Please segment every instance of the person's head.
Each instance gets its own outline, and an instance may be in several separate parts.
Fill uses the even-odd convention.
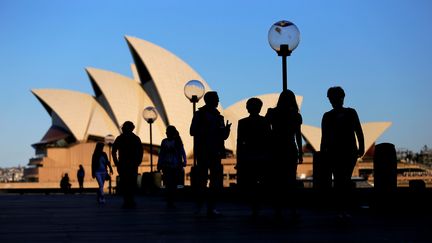
[[[289,110],[297,112],[299,111],[295,95],[291,90],[287,89],[287,90],[282,91],[279,97],[276,108],[282,110],[282,111],[287,110]]]
[[[122,128],[122,132],[125,133],[131,133],[134,129],[135,128],[134,124],[130,121],[127,121],[123,123]]]
[[[339,108],[343,106],[343,105],[345,94],[344,90],[339,86],[335,86],[337,87],[332,87],[328,89],[327,94],[327,96],[333,108]]]
[[[97,153],[101,153],[103,150],[105,144],[102,142],[97,142],[95,148],[94,152]],[[82,166],[83,165],[80,165],[80,169]]]
[[[69,177],[67,172],[66,174],[65,172],[64,177],[67,178]]]
[[[81,163],[79,166],[80,169],[83,169],[83,165]]]
[[[248,100],[246,104],[246,108],[250,114],[259,114],[263,105],[263,102],[258,98],[253,97]]]
[[[219,102],[219,98],[217,92],[215,91],[208,91],[204,96],[204,100],[206,105],[215,108],[217,108]]]
[[[179,133],[176,128],[175,126],[170,125],[168,126],[167,126],[166,130],[166,134],[168,138],[174,138],[179,137]]]

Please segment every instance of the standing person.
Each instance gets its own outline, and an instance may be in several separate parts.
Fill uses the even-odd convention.
[[[271,134],[273,155],[268,176],[272,192],[272,197],[275,208],[275,215],[277,219],[281,219],[285,195],[286,190],[293,195],[288,202],[290,203],[293,221],[297,219],[298,215],[296,211],[296,196],[295,194],[297,186],[296,173],[297,175],[297,164],[303,162],[302,142],[301,131],[302,117],[299,110],[294,93],[290,90],[284,90],[280,95],[277,104],[275,108],[269,108],[267,112],[266,116],[271,126]]]
[[[77,178],[79,185],[79,192],[82,193],[84,188],[83,184],[84,184],[85,171],[81,163],[79,166],[79,169],[77,171]]]
[[[159,155],[157,167],[158,171],[162,171],[162,177],[166,190],[166,200],[168,208],[175,208],[174,202],[175,198],[175,194],[177,187],[179,181],[183,171],[183,167],[185,167],[187,163],[186,155],[182,141],[178,131],[175,127],[171,125],[167,127],[166,132],[167,138],[162,140]]]
[[[113,171],[107,155],[103,150],[105,144],[101,142],[97,142],[92,157],[92,178],[96,178],[99,188],[97,192],[97,200],[99,204],[104,204],[105,202],[104,191],[104,183],[107,177],[109,176],[107,168],[108,166],[110,174],[113,174]]]
[[[60,187],[62,191],[66,194],[70,193],[71,191],[71,186],[70,179],[68,173],[65,173],[63,177],[61,178],[60,183]]]
[[[217,109],[219,101],[218,93],[214,91],[209,91],[204,96],[205,105],[197,110],[193,117],[190,129],[190,133],[195,139],[195,153],[197,160],[197,214],[206,200],[207,204],[207,216],[220,216],[220,212],[215,208],[215,203],[217,194],[223,187],[223,168],[220,160],[225,157],[225,152],[224,141],[228,138],[230,131],[231,123],[228,122],[224,123],[224,118]],[[207,188],[208,179],[210,181],[209,188]]]
[[[115,166],[116,165],[120,178],[120,188],[123,195],[124,200],[123,204],[123,208],[135,208],[136,205],[134,197],[135,191],[136,193],[137,184],[138,166],[141,164],[143,156],[143,147],[140,138],[133,133],[135,126],[131,121],[126,121],[122,126],[122,134],[117,137],[114,142],[112,146],[112,155]]]
[[[356,109],[343,107],[345,92],[341,87],[332,87],[328,89],[327,96],[333,108],[333,109],[327,112],[323,115],[321,127],[322,131],[321,145],[320,148],[324,161],[330,164],[334,179],[334,186],[337,196],[337,201],[340,212],[338,216],[341,219],[346,219],[351,217],[346,210],[349,203],[350,192],[353,185],[351,179],[352,173],[358,158],[364,155],[364,138],[362,129]]]
[[[247,117],[240,120],[239,119],[237,133],[237,178],[238,184],[242,193],[250,203],[252,207],[252,216],[257,216],[259,208],[260,193],[264,177],[263,169],[268,153],[268,146],[270,131],[270,125],[265,117],[259,115],[263,104],[261,100],[257,98],[250,98],[245,105],[250,115]]]

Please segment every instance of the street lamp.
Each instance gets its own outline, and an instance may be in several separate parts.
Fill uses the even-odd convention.
[[[145,120],[149,123],[150,129],[150,172],[153,172],[153,167],[152,146],[152,124],[157,118],[158,117],[157,112],[155,108],[151,106],[144,108],[142,115]]]
[[[184,87],[184,93],[187,98],[193,103],[193,113],[195,113],[196,107],[196,103],[203,97],[205,90],[205,88],[203,84],[198,80],[191,80],[187,82]]]
[[[203,84],[198,80],[190,80],[185,84],[184,89],[184,93],[187,99],[188,98],[193,104],[193,114],[195,114],[196,108],[196,104],[203,96],[205,92],[205,88]],[[194,156],[194,161],[193,165],[196,166],[195,145],[195,136],[194,139],[194,148],[193,152]]]
[[[268,34],[268,40],[271,47],[273,49],[277,52],[278,55],[282,57],[283,81],[283,90],[287,90],[287,56],[290,56],[293,50],[298,46],[300,39],[300,32],[296,25],[289,21],[283,20],[277,22],[270,27]]]
[[[111,152],[112,144],[114,143],[115,139],[115,137],[111,134],[107,134],[104,139],[106,145],[107,144],[109,148],[109,162],[111,165]],[[110,196],[112,192],[111,176],[110,175],[108,185],[109,191]]]

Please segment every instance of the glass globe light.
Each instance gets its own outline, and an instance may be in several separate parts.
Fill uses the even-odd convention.
[[[203,96],[205,92],[205,88],[203,84],[198,80],[191,80],[187,82],[184,87],[184,93],[185,95],[190,101],[195,103],[199,101]]]
[[[157,112],[155,108],[156,107],[149,106],[144,109],[142,115],[145,120],[149,123],[153,123],[157,118],[158,117]]]
[[[273,49],[281,56],[285,55],[289,56],[294,49],[298,46],[300,39],[300,32],[296,25],[289,21],[283,20],[277,22],[270,27],[268,34],[268,40],[271,47]]]

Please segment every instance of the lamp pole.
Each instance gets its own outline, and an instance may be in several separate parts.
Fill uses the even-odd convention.
[[[153,157],[152,152],[153,152],[152,133],[152,125],[157,118],[158,117],[157,112],[155,108],[151,106],[149,106],[144,109],[142,114],[144,119],[149,123],[150,133],[150,172],[153,172]]]
[[[282,70],[283,90],[287,90],[287,56],[290,56],[293,50],[298,46],[300,39],[300,34],[299,30],[296,25],[289,21],[283,20],[275,23],[271,27],[268,34],[268,39],[269,43],[273,50],[277,52],[278,56],[282,56]]]

